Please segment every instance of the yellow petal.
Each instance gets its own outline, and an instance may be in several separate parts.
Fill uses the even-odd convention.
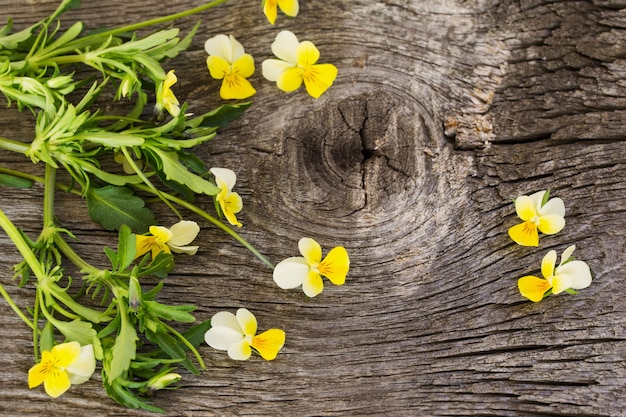
[[[542,300],[544,295],[551,287],[550,283],[546,280],[538,277],[532,276],[526,276],[518,279],[518,288],[522,296],[527,298],[534,302],[538,302]]]
[[[324,286],[323,281],[320,275],[313,271],[309,271],[306,278],[304,280],[302,287],[304,293],[309,297],[314,297],[323,291]]]
[[[557,256],[556,251],[551,250],[543,257],[541,265],[541,271],[544,278],[549,279],[554,275],[555,267]]]
[[[320,64],[318,65],[313,65],[304,69],[302,75],[307,92],[314,98],[318,98],[333,84],[338,72],[337,68],[331,64]]]
[[[140,257],[151,251],[155,243],[156,238],[154,236],[136,235],[136,251],[135,258]]]
[[[342,285],[345,283],[345,279],[348,272],[350,263],[347,251],[344,247],[334,247],[328,254],[318,267],[320,274],[326,277],[335,285]]]
[[[298,243],[298,247],[300,252],[310,266],[318,264],[322,258],[322,250],[320,245],[313,239],[304,237],[300,239]]]
[[[175,75],[174,70],[170,70],[167,74],[165,79],[163,83],[163,87],[164,91],[168,90],[177,82],[177,78]]]
[[[538,234],[537,227],[534,223],[529,221],[525,221],[524,223],[521,223],[510,228],[509,227],[508,233],[512,240],[518,244],[524,246],[538,246],[539,242],[539,238]]]
[[[538,228],[542,233],[549,235],[555,234],[559,232],[564,228],[565,224],[565,220],[561,215],[557,214],[552,214],[539,217],[539,221]]]
[[[251,337],[255,335],[257,331],[257,321],[254,315],[248,310],[244,308],[239,308],[236,314],[237,321],[239,324],[245,336]]]
[[[274,25],[275,21],[277,17],[277,5],[276,0],[264,0],[263,7],[263,11],[267,18],[270,23],[270,24]]]
[[[299,9],[299,4],[298,0],[278,0],[278,5],[282,12],[286,15],[290,17],[294,17],[298,15]]]
[[[168,228],[160,226],[154,226],[154,225],[149,228],[150,233],[154,236],[156,241],[160,243],[164,243],[169,241],[172,238],[173,234]]]
[[[232,69],[230,64],[223,58],[215,55],[210,55],[206,61],[211,77],[215,79],[222,79],[226,75],[231,73]]]
[[[527,196],[519,196],[515,201],[515,206],[516,212],[519,218],[524,221],[528,221],[534,219],[537,215],[536,207],[534,202],[532,198]]]
[[[264,359],[269,361],[275,359],[278,353],[285,343],[285,331],[278,329],[271,329],[253,337],[252,342],[252,346],[260,355]]]
[[[44,386],[46,393],[50,396],[54,398],[58,397],[64,393],[70,388],[71,384],[70,380],[66,372],[62,370],[56,368],[49,373],[44,381]]]
[[[249,81],[239,74],[229,74],[224,76],[220,90],[220,96],[224,99],[244,99],[250,97],[256,93],[256,91]]]
[[[230,193],[226,193],[224,196],[218,195],[217,199],[220,205],[222,212],[230,224],[242,227],[242,224],[238,220],[235,213],[239,213],[242,209],[243,205],[242,200],[238,193]]]
[[[291,92],[297,90],[302,85],[303,79],[302,73],[302,69],[298,68],[289,68],[282,73],[277,80],[277,87],[281,90],[285,92]]]
[[[38,386],[43,383],[46,378],[48,374],[48,368],[47,363],[51,360],[48,358],[51,352],[45,351],[42,354],[42,361],[29,369],[28,374],[28,384],[31,389]]]
[[[320,55],[319,51],[312,42],[308,41],[302,41],[298,46],[296,51],[297,59],[297,64],[303,67],[310,66],[316,63]]]
[[[81,349],[80,344],[74,341],[74,342],[63,343],[58,345],[54,346],[51,351],[57,366],[64,368],[68,366],[75,361],[80,357]]]
[[[245,78],[249,78],[254,74],[255,68],[253,57],[249,54],[244,54],[233,63],[232,68],[233,73]]]

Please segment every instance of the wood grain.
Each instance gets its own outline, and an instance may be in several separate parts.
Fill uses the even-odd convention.
[[[300,92],[287,95],[262,78],[259,69],[251,79],[258,92],[250,109],[199,152],[210,165],[228,167],[238,172],[237,190],[244,198],[242,235],[275,262],[297,254],[296,241],[304,235],[317,239],[326,250],[341,243],[351,254],[351,270],[343,287],[329,285],[316,299],[277,288],[266,267],[226,235],[203,223],[199,254],[184,259],[167,280],[163,301],[198,304],[197,318],[207,318],[218,311],[247,307],[257,315],[261,330],[276,326],[286,330],[287,344],[274,362],[254,358],[241,364],[206,346],[200,350],[209,367],[198,378],[185,373],[183,389],[158,393],[153,402],[173,416],[618,416],[626,414],[626,306],[623,300],[626,277],[624,224],[626,219],[626,170],[625,1],[375,1],[302,1],[300,15],[293,21],[280,16],[274,28],[265,21],[258,1],[232,1],[199,17],[204,21],[190,49],[169,63],[180,78],[175,91],[198,114],[219,105],[218,84],[207,75],[203,40],[218,33],[232,33],[256,59],[258,69],[279,29],[288,29],[319,46],[322,62],[332,62],[340,68],[335,85],[317,101]],[[143,416],[147,413],[121,408],[103,394],[99,376],[53,401],[40,389],[28,390],[25,376],[32,365],[32,336],[5,303],[0,303],[0,414],[10,416],[39,415]],[[576,243],[576,258],[587,261],[596,275],[591,286],[575,296],[554,296],[536,304],[523,300],[516,289],[517,277],[538,273],[541,259],[550,248],[560,251]],[[566,202],[566,227],[559,235],[542,238],[539,249],[516,246],[505,230],[516,222],[512,198],[546,188]],[[192,1],[111,2],[84,2],[83,8],[69,12],[64,23],[84,19],[90,27],[127,23],[195,5]],[[104,263],[102,245],[113,245],[115,237],[91,222],[80,199],[59,192],[57,212],[60,222],[77,234],[76,250],[96,265]],[[23,192],[0,188],[2,210],[32,237],[40,231],[41,186]],[[55,1],[0,2],[3,17],[12,16],[20,28],[55,9]],[[2,283],[20,305],[31,302],[33,288],[17,289],[10,279],[18,255],[6,237],[0,234]],[[8,108],[0,113],[0,135],[27,139],[32,135],[33,117]],[[0,165],[42,171],[19,155],[0,154]],[[173,214],[158,208],[160,223],[175,222]],[[178,25],[187,31],[198,18],[187,18]]]

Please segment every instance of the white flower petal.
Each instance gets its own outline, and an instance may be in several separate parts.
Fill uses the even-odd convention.
[[[90,344],[81,347],[80,356],[66,368],[66,370],[72,384],[81,384],[87,381],[95,371],[96,363],[94,353],[93,346]]]
[[[248,310],[244,308],[237,309],[236,317],[239,324],[245,336],[252,337],[256,335],[257,329],[257,321],[254,315]]]
[[[591,284],[592,278],[591,272],[589,266],[585,262],[576,260],[567,263],[564,265],[557,268],[557,273],[560,275],[568,275],[570,279],[570,288],[577,289],[582,289],[586,288]]]
[[[190,255],[194,255],[198,252],[199,246],[179,246],[173,245],[168,242],[168,246],[169,246],[172,252],[185,254]]]
[[[216,313],[211,320],[211,327],[226,327],[243,334],[243,333],[235,315],[232,313],[225,311]]]
[[[282,74],[289,69],[294,67],[296,65],[291,63],[280,60],[274,59],[265,59],[262,64],[262,73],[263,77],[269,81],[276,82]]]
[[[196,222],[183,220],[173,225],[170,229],[172,236],[168,242],[171,246],[175,247],[188,245],[190,243],[196,238],[200,230],[200,228]]]
[[[216,180],[221,180],[227,185],[229,193],[235,185],[236,181],[236,174],[232,170],[225,168],[220,168],[214,167],[209,170],[216,178]]]
[[[233,344],[228,348],[228,354],[231,359],[238,360],[247,360],[251,355],[251,346],[247,341],[243,340]]]
[[[539,215],[542,216],[553,214],[556,214],[562,217],[565,216],[565,208],[563,200],[557,197],[551,199],[543,206],[538,210]]]
[[[291,289],[300,286],[304,281],[309,271],[309,265],[303,257],[290,257],[277,264],[273,272],[273,279],[280,288],[285,289]]]
[[[245,54],[245,50],[241,43],[236,40],[231,34],[229,38],[231,46],[231,53],[232,59],[231,63],[232,63],[236,62],[239,58]]]
[[[220,34],[208,39],[205,43],[205,50],[208,54],[220,57],[232,64],[233,60],[232,51],[233,53],[233,48],[230,40],[228,36]]]
[[[272,52],[280,59],[288,62],[293,64],[297,64],[297,50],[299,43],[296,35],[289,31],[283,29],[276,37],[275,41],[272,43],[271,48]]]
[[[543,190],[532,194],[528,196],[532,201],[535,208],[538,213],[543,199],[543,198],[547,190]]]
[[[241,342],[244,338],[242,333],[231,328],[218,326],[219,327],[212,327],[206,332],[204,337],[207,344],[211,347],[215,349],[222,350],[228,350],[231,345]]]
[[[572,255],[575,249],[575,245],[571,245],[562,253],[561,260],[559,266],[563,265]]]

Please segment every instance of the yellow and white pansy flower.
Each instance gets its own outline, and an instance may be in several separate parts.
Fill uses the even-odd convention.
[[[257,335],[257,321],[255,316],[248,310],[244,308],[237,309],[236,315],[225,311],[216,313],[211,320],[211,327],[205,334],[205,342],[210,346],[215,349],[227,351],[230,358],[236,360],[246,360],[250,357],[253,350],[257,352],[264,360],[274,360],[285,342],[285,332],[280,329],[270,329],[262,333]]]
[[[523,195],[515,199],[515,207],[517,215],[524,222],[511,227],[508,231],[509,236],[517,243],[524,246],[538,246],[539,242],[539,232],[548,235],[556,234],[564,228],[565,224],[564,216],[565,214],[565,207],[562,199],[558,198],[546,199],[549,195],[547,190],[543,190],[528,196]]]
[[[333,248],[323,260],[321,246],[312,238],[301,238],[297,244],[302,257],[290,257],[280,262],[275,268],[273,274],[273,279],[280,288],[287,289],[295,288],[301,285],[304,293],[311,298],[322,292],[324,286],[322,276],[326,276],[334,285],[344,285],[350,263],[348,254],[345,248],[340,246]]]
[[[209,171],[215,176],[216,184],[220,191],[215,198],[220,211],[226,218],[231,225],[241,227],[242,225],[238,220],[236,216],[243,208],[243,204],[241,196],[237,193],[232,191],[232,189],[235,185],[236,181],[236,175],[231,169],[213,167]]]
[[[56,345],[49,351],[43,351],[41,361],[29,369],[28,376],[28,384],[31,389],[43,384],[46,392],[50,397],[57,398],[69,389],[71,385],[81,384],[87,381],[95,371],[96,363],[92,344],[86,345],[81,347],[78,342],[69,342]]]
[[[155,111],[160,116],[164,108],[172,117],[177,117],[180,113],[179,101],[178,100],[171,89],[172,86],[178,81],[173,69],[166,74],[166,78],[157,85],[156,98],[157,101]]]
[[[553,250],[549,251],[542,260],[541,267],[541,272],[544,278],[540,278],[535,276],[527,276],[523,277],[518,280],[518,288],[522,296],[527,298],[534,302],[540,302],[550,289],[552,294],[558,294],[564,291],[582,289],[586,288],[591,284],[592,276],[589,266],[585,262],[576,260],[570,260],[571,256],[575,249],[575,245],[572,245],[563,252],[560,263],[556,267],[557,253]]]
[[[171,253],[171,252],[195,255],[199,247],[197,246],[189,246],[199,233],[200,229],[196,222],[183,220],[175,224],[169,228],[154,225],[149,228],[150,235],[136,235],[136,257],[140,257],[149,252],[151,252],[153,259],[161,252]]]
[[[243,47],[232,35],[228,36],[221,34],[208,39],[205,43],[205,49],[209,56],[206,61],[211,77],[215,79],[222,79],[222,84],[220,90],[220,96],[224,99],[244,99],[254,95],[256,91],[247,79],[252,76],[255,70],[255,66],[253,58],[250,54],[246,54]]]
[[[296,17],[299,11],[299,4],[298,0],[263,0],[262,4],[264,13],[270,23],[270,24],[274,25],[277,17],[277,9],[279,8],[286,15],[290,17]]]
[[[299,42],[295,34],[285,30],[279,33],[271,46],[272,51],[278,59],[268,59],[262,62],[262,74],[269,81],[276,82],[279,89],[286,92],[291,92],[300,88],[303,82],[308,93],[314,98],[318,98],[333,84],[338,72],[337,68],[331,64],[316,64],[320,56],[319,51],[312,42],[308,41]]]

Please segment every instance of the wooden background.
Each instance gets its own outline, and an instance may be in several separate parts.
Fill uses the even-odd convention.
[[[315,237],[325,249],[344,244],[352,259],[345,287],[328,286],[320,296],[308,300],[300,290],[282,291],[272,282],[271,271],[226,235],[203,223],[198,256],[181,261],[162,293],[163,301],[198,304],[197,318],[206,319],[218,311],[247,307],[258,316],[260,331],[274,326],[286,329],[287,341],[277,360],[236,362],[204,345],[200,350],[209,368],[198,377],[185,374],[183,389],[158,393],[153,403],[179,416],[626,416],[625,198],[626,154],[626,1],[472,0],[302,0],[300,16],[290,21],[280,14],[276,26],[270,26],[261,12],[260,0],[233,0],[215,10],[177,23],[187,30],[201,17],[203,23],[189,50],[168,64],[180,78],[173,91],[198,114],[222,103],[205,66],[204,40],[218,33],[233,34],[255,58],[258,68],[251,80],[258,91],[251,109],[200,151],[209,165],[235,169],[244,203],[242,234],[274,262],[297,254],[296,243],[301,236]],[[124,409],[106,397],[98,376],[53,401],[40,389],[28,390],[26,373],[32,365],[32,336],[4,302],[0,304],[0,415],[143,416],[149,413]],[[317,101],[302,91],[286,95],[260,76],[260,62],[271,57],[270,44],[282,28],[317,44],[324,62],[333,62],[340,70],[334,86]],[[521,298],[515,285],[519,276],[538,273],[541,259],[550,248],[559,252],[576,243],[576,258],[587,261],[596,275],[593,284],[575,296],[555,296],[535,304]],[[566,227],[559,235],[542,238],[539,249],[516,246],[505,230],[517,222],[511,199],[546,188],[566,202]],[[64,23],[84,19],[90,27],[119,25],[200,4],[189,0],[135,2],[110,0],[104,2],[84,1],[82,9],[69,12]],[[104,264],[102,245],[114,245],[115,236],[90,222],[83,202],[73,196],[58,194],[58,218],[80,238],[77,250],[95,264]],[[34,238],[40,229],[42,188],[23,191],[0,188],[2,209]],[[56,1],[0,1],[2,21],[12,15],[19,29],[52,12]],[[32,289],[17,290],[10,279],[18,254],[4,235],[0,237],[0,280],[22,306],[32,299]],[[0,112],[1,136],[29,139],[33,131],[33,116],[10,109]],[[22,157],[1,152],[1,165],[40,171]],[[170,225],[177,219],[160,209],[159,222]]]

